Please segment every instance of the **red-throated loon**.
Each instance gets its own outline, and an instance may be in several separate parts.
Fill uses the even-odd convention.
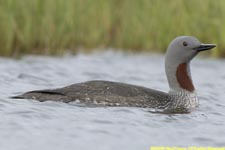
[[[198,100],[192,80],[190,70],[190,62],[198,53],[202,51],[211,49],[215,47],[215,44],[202,44],[197,38],[190,36],[179,36],[172,41],[168,46],[165,61],[165,69],[170,89],[171,90],[167,93],[139,86],[122,83],[106,81],[89,81],[75,84],[62,88],[33,91],[28,92],[21,95],[12,97],[13,98],[29,99],[33,99],[41,101],[48,101],[46,100],[57,101],[70,102],[78,100],[82,103],[87,104],[94,104],[98,106],[122,106],[143,107],[160,109],[169,110],[175,110],[184,111],[190,110],[198,106]]]

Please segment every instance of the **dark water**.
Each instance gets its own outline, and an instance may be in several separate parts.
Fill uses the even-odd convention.
[[[138,55],[133,55],[111,52],[99,53],[89,55],[65,56],[61,58],[51,57],[25,57],[20,60],[16,60],[0,58],[0,150],[60,150],[64,149],[69,150],[85,150],[89,149],[104,150],[126,149],[133,150],[149,149],[150,146],[214,146],[218,147],[225,146],[225,60],[202,59],[198,58],[192,62],[192,72],[193,78],[200,100],[200,107],[189,114],[178,114],[170,115],[151,113],[146,109],[119,107],[115,108],[105,107],[97,108],[83,107],[73,104],[68,104],[57,102],[41,102],[25,100],[18,100],[8,99],[7,97],[22,92],[37,89],[54,88],[88,80],[100,79],[130,83],[144,86],[165,91],[169,91],[166,78],[164,71],[164,56],[144,54]]]

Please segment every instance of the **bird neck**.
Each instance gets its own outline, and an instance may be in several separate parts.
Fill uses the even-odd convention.
[[[184,110],[185,108],[185,111],[195,108],[199,105],[199,101],[196,93],[194,92],[190,92],[186,90],[175,91],[171,90],[170,89],[169,93],[168,93],[172,101],[171,106],[170,104],[170,109],[179,109]]]
[[[170,90],[179,92],[180,91],[194,92],[195,90],[192,80],[190,70],[190,62],[186,62],[178,64],[171,62],[167,62],[166,60],[165,68],[168,81],[170,89]]]

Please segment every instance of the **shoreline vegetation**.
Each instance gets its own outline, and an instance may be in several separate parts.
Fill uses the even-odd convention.
[[[75,54],[80,48],[87,52],[97,48],[106,48],[111,47],[117,49],[123,49],[123,51],[146,52],[155,52],[164,53],[170,41],[177,36],[182,35],[191,35],[195,36],[205,43],[213,43],[217,44],[217,48],[207,54],[214,57],[225,57],[225,0],[144,0],[54,0],[0,0],[0,56],[17,56],[25,54],[35,54],[58,55],[64,54],[68,49]]]

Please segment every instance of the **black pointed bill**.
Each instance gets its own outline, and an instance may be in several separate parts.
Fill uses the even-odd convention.
[[[199,46],[192,49],[195,50],[199,52],[202,51],[209,50],[217,46],[214,44],[202,44]]]

